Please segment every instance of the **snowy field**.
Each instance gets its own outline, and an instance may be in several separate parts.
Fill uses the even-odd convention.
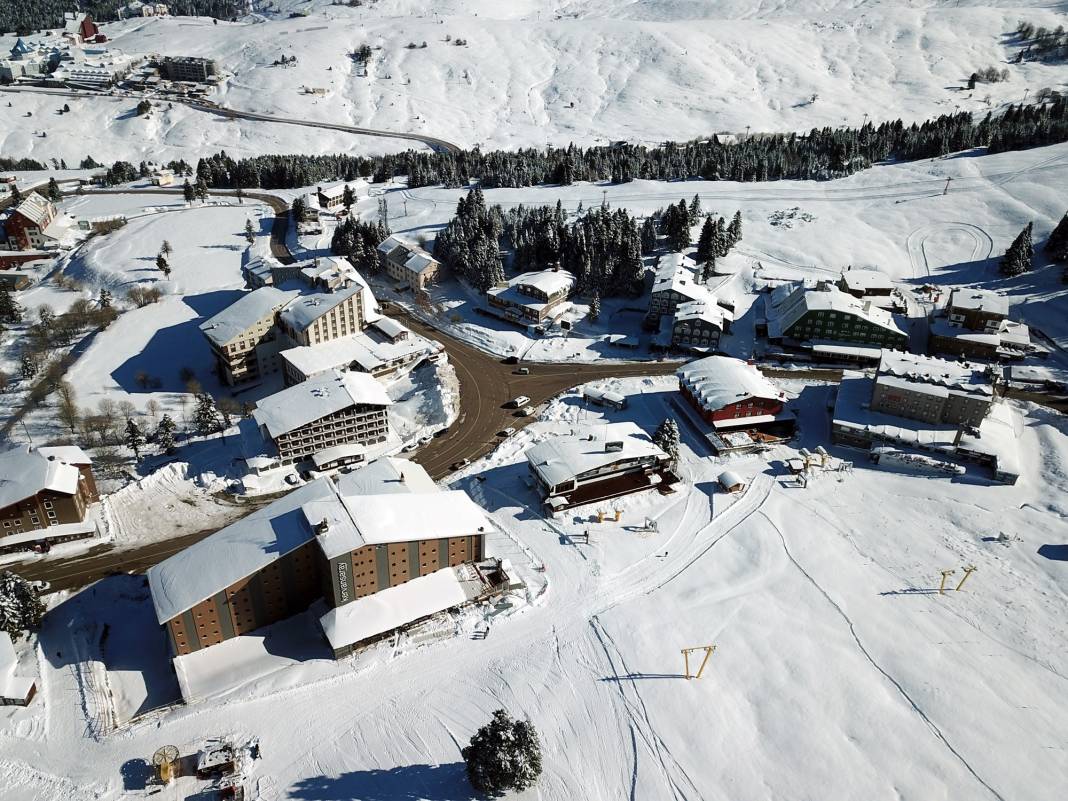
[[[1019,50],[1007,35],[1022,18],[1053,28],[1064,21],[1050,4],[1015,0],[932,0],[904,3],[891,0],[733,0],[711,3],[688,0],[452,0],[430,6],[417,0],[381,0],[356,8],[338,7],[328,0],[280,0],[276,15],[214,25],[206,18],[138,19],[102,26],[114,47],[130,54],[196,55],[215,58],[227,77],[213,100],[231,107],[280,116],[435,136],[461,145],[506,148],[629,140],[655,144],[725,132],[801,130],[901,117],[909,123],[960,108],[980,112],[1063,83],[1063,69],[1035,63],[1011,65],[1009,81],[964,89],[969,74],[990,65],[1000,68]],[[149,118],[135,115],[136,99],[78,99],[6,93],[13,106],[0,127],[0,151],[8,155],[79,160],[89,153],[99,160],[192,157],[224,149],[235,155],[275,152],[390,152],[420,144],[259,122],[230,121],[180,106],[157,108]],[[366,75],[348,54],[364,43],[375,49]],[[273,65],[283,54],[299,57],[290,67]],[[6,53],[14,39],[0,36],[0,50]],[[308,87],[325,90],[324,97],[307,93]],[[308,16],[287,19],[290,9]],[[55,114],[65,102],[71,113]]]
[[[565,394],[539,420],[454,481],[478,497],[507,538],[496,538],[522,563],[518,542],[544,564],[548,586],[530,605],[492,621],[487,639],[473,640],[462,623],[395,648],[378,646],[339,663],[276,653],[270,665],[251,637],[225,697],[171,709],[175,693],[156,645],[98,644],[102,627],[118,613],[134,622],[147,602],[135,579],[111,580],[60,605],[43,633],[39,651],[44,696],[29,710],[0,710],[0,798],[45,801],[61,791],[72,800],[130,798],[132,768],[165,741],[186,750],[216,734],[260,742],[262,758],[251,767],[250,787],[268,799],[468,799],[458,748],[498,705],[531,717],[543,740],[545,772],[528,799],[704,798],[893,799],[898,797],[1057,800],[1068,778],[1061,712],[1068,701],[1068,638],[1063,536],[1068,492],[1068,430],[1063,418],[1030,407],[1021,450],[1031,455],[1018,486],[991,485],[978,471],[952,481],[875,468],[853,451],[830,448],[836,460],[857,460],[853,473],[827,473],[798,489],[781,466],[791,447],[730,462],[751,484],[743,496],[725,497],[713,484],[724,463],[709,456],[690,425],[682,421],[682,484],[674,495],[626,498],[620,524],[541,520],[525,482],[521,451],[530,441],[599,422],[601,416]],[[611,420],[633,419],[649,431],[675,410],[671,379],[629,379],[611,384],[631,397],[629,410],[608,413]],[[801,445],[827,444],[826,387],[789,384],[803,405]],[[680,648],[717,644],[702,680],[685,681]],[[979,568],[962,591],[937,594],[939,569]],[[156,702],[165,706],[125,724],[124,717]],[[574,543],[576,525],[591,529],[591,545]],[[634,529],[646,516],[659,520],[655,534]]]

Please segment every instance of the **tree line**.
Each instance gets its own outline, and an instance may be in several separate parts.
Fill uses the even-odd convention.
[[[224,152],[199,160],[196,171],[212,188],[290,188],[366,176],[378,183],[405,174],[411,187],[440,184],[449,187],[467,186],[473,179],[486,188],[607,181],[700,179],[741,181],[796,180],[823,180],[847,176],[882,161],[924,159],[984,146],[992,153],[1048,145],[1068,140],[1068,98],[1060,96],[1045,104],[1009,106],[1002,114],[975,119],[969,112],[958,112],[909,126],[899,120],[853,128],[819,128],[804,134],[766,134],[740,138],[712,138],[680,143],[668,142],[659,147],[627,145],[484,151],[435,152],[415,151],[372,157],[340,155],[264,155],[235,160]]]
[[[79,3],[73,3],[68,0],[5,0],[0,6],[0,33],[14,32],[20,35],[26,35],[37,31],[59,28],[64,25],[64,13],[78,7],[98,22],[119,20],[121,10],[129,4],[129,0],[83,0]],[[244,13],[246,6],[245,0],[168,0],[167,4],[172,15],[179,16],[209,16],[218,19],[232,20]]]
[[[1023,47],[1014,60],[1018,63],[1025,61],[1033,61],[1056,62],[1068,59],[1068,33],[1062,24],[1053,29],[1049,29],[1043,26],[1038,26],[1026,21],[1021,21],[1015,32]]]

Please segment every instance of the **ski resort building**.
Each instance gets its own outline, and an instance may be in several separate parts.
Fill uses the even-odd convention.
[[[680,253],[668,253],[659,259],[651,292],[650,301],[647,317],[651,324],[659,321],[661,317],[673,315],[679,305],[691,302],[703,302],[709,308],[716,305],[716,299],[708,289],[697,280],[697,267],[694,261]]]
[[[440,491],[420,466],[400,459],[382,459],[347,476],[339,483],[321,477],[149,569],[148,576],[155,611],[174,655],[186,655],[253,631],[303,611],[319,600],[328,608],[320,623],[335,655],[343,655],[363,641],[441,610],[486,595],[498,581],[499,566],[484,562],[485,537],[493,527],[481,509],[463,491]],[[411,584],[408,591],[386,593]],[[455,593],[457,582],[465,592]]]
[[[756,430],[771,429],[787,433],[794,428],[794,416],[785,407],[785,394],[769,381],[756,367],[741,360],[723,356],[711,356],[684,365],[677,372],[683,397],[704,421],[718,431],[743,428]]]
[[[622,422],[596,427],[595,432],[586,435],[554,436],[528,449],[525,454],[529,469],[543,497],[548,511],[557,512],[573,507],[619,497],[652,488],[666,489],[678,480],[669,470],[670,456],[660,448],[633,422]]]
[[[36,546],[46,548],[55,543],[89,537],[95,532],[95,526],[85,522],[88,507],[99,499],[90,459],[80,448],[73,446],[39,447],[23,446],[0,453],[0,553],[32,549]]]
[[[957,287],[951,292],[945,309],[931,321],[929,328],[930,335],[929,348],[932,352],[988,360],[1021,359],[1038,349],[1031,343],[1030,330],[1026,325],[1008,320],[1009,304],[1007,298],[990,291]]]
[[[342,181],[317,187],[315,196],[320,208],[327,211],[332,211],[344,207],[344,198],[346,186],[350,189],[354,201],[369,195],[369,183],[360,177],[349,181]]]
[[[56,207],[48,200],[37,192],[29,192],[18,205],[4,216],[2,223],[7,247],[12,250],[37,250],[55,245],[59,233],[52,227],[57,215]]]
[[[992,373],[987,366],[948,361],[886,350],[875,378],[846,370],[837,391],[832,424],[832,440],[838,444],[868,449],[886,445],[933,453],[956,460],[974,462],[989,467],[996,481],[1014,484],[1020,474],[1020,460],[1017,446],[1021,425],[1019,418],[1009,405],[997,400]]]
[[[378,246],[377,251],[380,264],[383,271],[398,284],[417,290],[423,290],[437,279],[442,265],[420,246],[406,241],[396,236],[390,236]]]
[[[390,318],[380,317],[362,333],[331,341],[315,346],[303,346],[282,351],[281,356],[286,385],[293,385],[334,370],[342,372],[353,371],[368,373],[378,378],[388,378],[414,365],[429,355],[431,348],[426,340],[414,337],[408,329]]]
[[[823,344],[852,344],[869,348],[906,348],[909,336],[896,323],[892,314],[870,300],[860,301],[828,282],[822,282],[814,288],[799,284],[785,285],[777,288],[765,297],[765,325],[769,342],[811,348]]]
[[[244,295],[231,305],[199,326],[208,341],[217,364],[220,378],[231,386],[257,380],[280,369],[278,356],[280,345],[276,322],[277,314],[300,294],[295,290],[281,290],[271,286],[264,286]]]
[[[509,280],[507,287],[498,287],[488,290],[487,297],[491,310],[505,319],[522,324],[539,324],[563,310],[562,306],[573,290],[576,282],[574,275],[564,270],[557,269],[523,273]]]
[[[705,300],[694,300],[681,303],[676,307],[672,321],[670,343],[673,348],[706,352],[718,349],[721,336],[729,331],[733,316],[731,312],[710,298]]]
[[[332,371],[277,392],[258,402],[253,418],[264,440],[272,444],[277,453],[277,465],[284,466],[310,459],[325,451],[347,445],[367,446],[383,442],[388,438],[387,409],[391,402],[382,384],[369,375],[357,372]],[[315,464],[320,469],[330,469],[332,460],[319,459]],[[340,457],[351,455],[351,451],[337,452]]]
[[[212,81],[218,72],[217,66],[214,60],[203,58],[186,56],[184,57],[166,57],[159,61],[157,65],[161,76],[166,80],[199,83],[207,83]]]
[[[887,274],[877,270],[862,269],[844,271],[837,284],[842,291],[860,300],[875,298],[888,298],[892,296],[894,288],[893,282]]]

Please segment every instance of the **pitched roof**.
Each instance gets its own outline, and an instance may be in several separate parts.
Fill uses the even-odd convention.
[[[877,270],[862,269],[848,270],[842,273],[842,281],[848,289],[866,293],[875,289],[892,289],[894,285],[892,279],[887,274]]]
[[[299,295],[297,290],[282,290],[272,286],[264,286],[244,294],[232,304],[200,325],[200,330],[214,343],[221,346],[225,345],[242,335],[253,325],[276,312]]]
[[[280,391],[258,402],[253,417],[257,424],[267,429],[270,436],[274,438],[299,428],[321,418],[357,404],[388,406],[391,402],[382,384],[370,375],[357,372],[342,373],[332,371]]]
[[[511,279],[509,285],[515,287],[525,286],[534,288],[550,296],[562,290],[570,292],[576,282],[576,277],[567,270],[543,270],[523,273]]]
[[[862,319],[871,324],[904,337],[905,333],[899,328],[889,312],[869,302],[860,300],[829,284],[825,284],[818,288],[810,288],[803,285],[798,286],[777,307],[777,330],[785,334],[808,312],[819,311],[834,311]]]
[[[147,574],[158,621],[163,623],[238,581],[260,570],[309,541],[315,536],[301,507],[306,503],[335,497],[333,485],[327,478],[321,478],[299,488],[212,535],[190,546],[152,567]]]
[[[71,495],[77,492],[80,475],[78,468],[57,454],[44,453],[29,446],[21,446],[0,453],[0,508],[5,508],[46,490]]]
[[[14,212],[26,218],[42,229],[48,226],[50,216],[54,216],[54,210],[48,200],[36,192],[28,192]]]
[[[650,440],[647,434],[633,422],[621,422],[596,427],[596,434],[584,435],[554,436],[528,449],[525,455],[528,462],[547,485],[554,486],[595,469],[623,461],[649,456],[667,458],[667,454]],[[605,446],[610,442],[623,442],[622,450],[608,451]]]
[[[1008,299],[992,291],[968,288],[957,288],[952,291],[948,303],[948,307],[978,311],[1007,316],[1009,311],[1009,304]]]
[[[425,340],[410,338],[395,342],[389,341],[379,342],[364,332],[310,346],[301,346],[281,351],[281,357],[291,364],[305,376],[311,376],[331,369],[346,370],[355,364],[362,372],[372,372],[381,366],[396,359],[403,360],[427,349]]]
[[[675,323],[697,320],[707,322],[716,326],[722,330],[724,326],[725,319],[734,319],[729,311],[720,306],[715,301],[701,300],[693,300],[680,303],[676,308],[674,319]]]
[[[681,383],[689,389],[705,408],[713,410],[753,397],[771,400],[781,399],[782,393],[757,368],[741,360],[722,356],[711,356],[684,365],[677,372]]]
[[[349,286],[330,291],[312,292],[301,295],[290,302],[282,312],[281,316],[283,320],[296,330],[301,331],[306,330],[318,319],[343,302],[353,297],[363,291],[366,286],[359,284]]]
[[[988,366],[964,361],[952,361],[887,349],[883,349],[876,380],[880,383],[893,383],[906,382],[915,388],[924,385],[992,398],[993,392]]]

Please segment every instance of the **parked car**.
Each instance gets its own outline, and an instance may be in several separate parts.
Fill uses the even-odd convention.
[[[504,437],[508,437],[516,433],[517,429],[513,426],[510,426],[498,432],[498,436]]]
[[[533,406],[527,406],[522,409],[518,410],[516,414],[524,417],[529,416],[533,416],[536,410]]]
[[[402,452],[411,452],[415,450],[419,447],[419,441],[413,441],[408,443],[403,447]]]
[[[530,367],[520,367],[515,370],[515,374],[522,375],[530,375]]]
[[[520,396],[513,399],[505,405],[515,408],[521,408],[525,406],[530,402],[530,398],[526,396]]]
[[[464,468],[470,464],[470,459],[465,458],[455,462],[451,466],[451,470],[456,471],[460,470]]]
[[[292,486],[298,484],[300,480],[296,473],[292,473],[285,476],[285,482]]]

